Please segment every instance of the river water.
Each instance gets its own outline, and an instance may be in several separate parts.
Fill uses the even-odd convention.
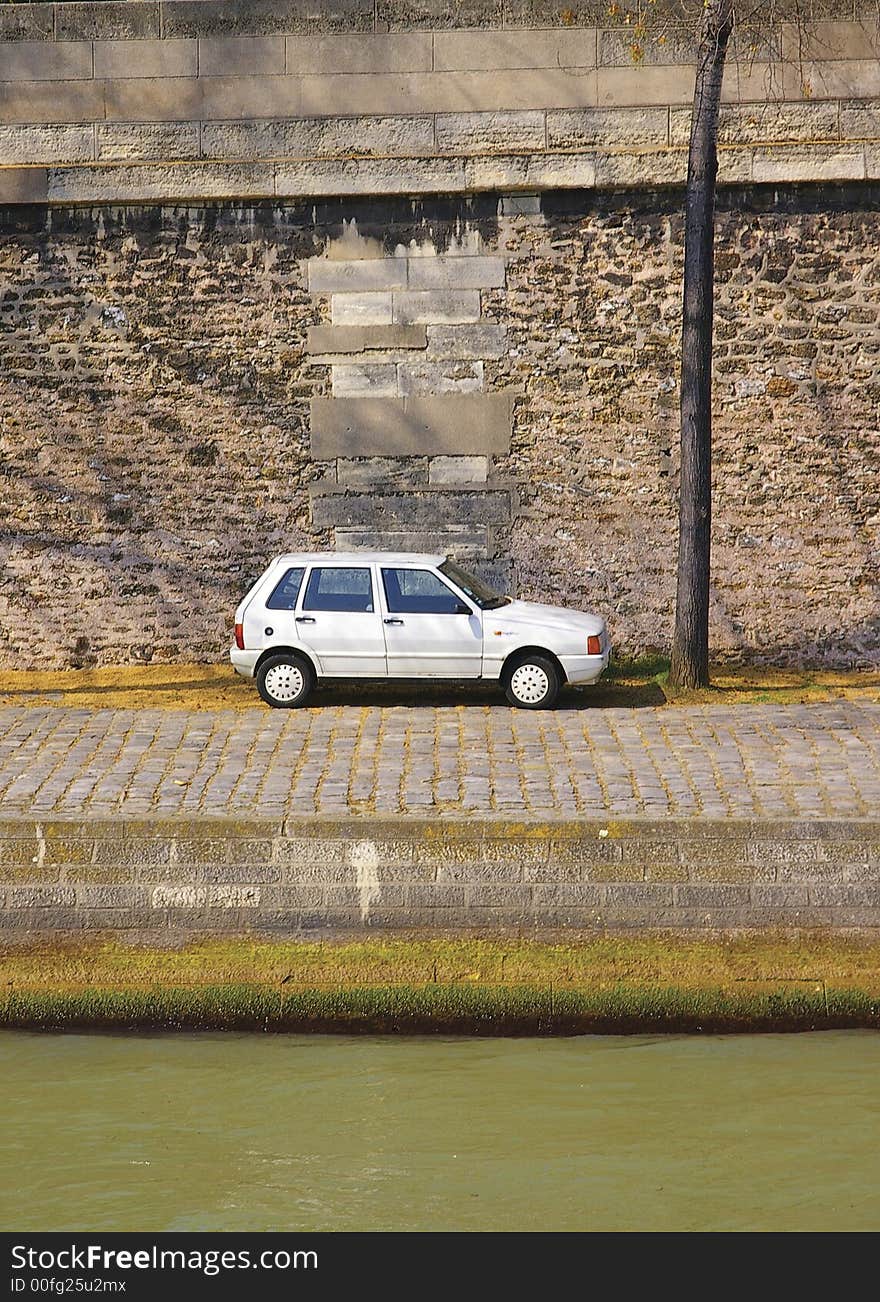
[[[778,1036],[469,1040],[231,1035],[113,1036],[0,1034],[0,1230],[59,1230],[875,1230],[880,1229],[880,1035],[867,1031]]]

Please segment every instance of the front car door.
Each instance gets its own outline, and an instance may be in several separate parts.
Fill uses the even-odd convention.
[[[313,565],[303,587],[295,619],[296,630],[300,640],[314,650],[322,676],[349,677],[383,677],[387,673],[382,619],[375,597],[372,567],[328,564]]]
[[[455,592],[433,570],[400,565],[382,565],[380,569],[385,639],[389,677],[416,677],[477,678],[481,675],[482,653],[482,615]]]

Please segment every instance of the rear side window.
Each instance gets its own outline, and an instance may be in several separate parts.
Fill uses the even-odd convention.
[[[394,613],[454,614],[462,603],[459,597],[455,594],[433,573],[426,570],[383,568],[382,575],[388,611]]]
[[[309,578],[303,603],[303,610],[358,612],[368,613],[373,611],[372,577],[369,568],[327,567],[313,569]]]
[[[305,570],[304,566],[289,568],[274,589],[266,602],[266,609],[291,611],[295,609]]]

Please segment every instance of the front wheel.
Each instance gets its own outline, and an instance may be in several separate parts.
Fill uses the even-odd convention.
[[[503,681],[505,693],[509,702],[517,708],[530,709],[544,709],[552,707],[558,696],[562,683],[559,671],[555,663],[548,657],[535,654],[519,660],[510,671],[506,673]]]
[[[275,708],[293,708],[303,705],[312,692],[315,680],[313,670],[304,657],[291,652],[277,654],[267,658],[260,666],[256,675],[256,683],[261,698],[269,705]]]

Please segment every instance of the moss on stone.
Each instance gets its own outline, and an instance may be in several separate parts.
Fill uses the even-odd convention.
[[[0,1003],[0,1026],[54,1029],[81,1027],[430,1032],[486,1034],[817,1029],[838,1026],[876,1026],[880,1020],[880,941],[806,933],[693,939],[656,935],[582,937],[553,943],[524,940],[421,938],[343,940],[333,943],[239,939],[207,941],[177,949],[140,948],[115,942],[48,944],[0,953],[0,982],[7,995]]]

